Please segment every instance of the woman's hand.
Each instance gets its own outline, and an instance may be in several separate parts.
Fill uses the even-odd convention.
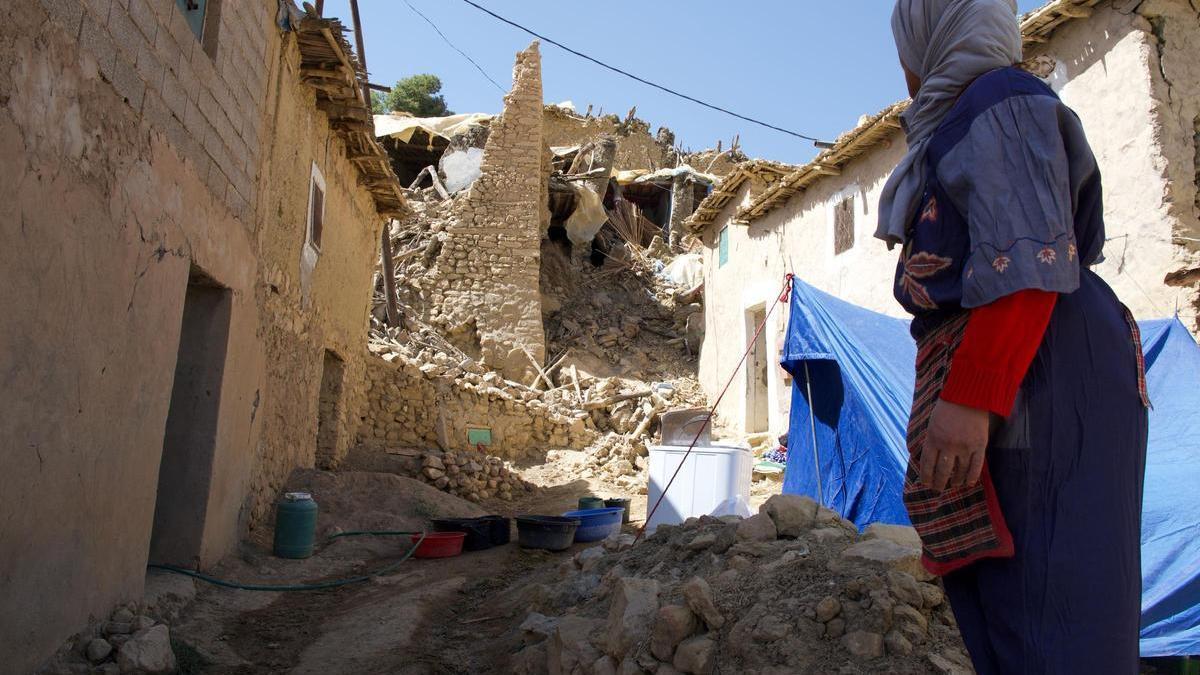
[[[920,463],[920,480],[927,488],[939,493],[947,489],[973,485],[978,481],[982,470],[989,433],[989,412],[939,400],[931,415]]]

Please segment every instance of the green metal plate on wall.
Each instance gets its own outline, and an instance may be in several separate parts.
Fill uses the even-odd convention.
[[[492,442],[492,434],[490,429],[486,428],[468,428],[468,444],[473,447],[481,444],[485,446],[490,446]]]

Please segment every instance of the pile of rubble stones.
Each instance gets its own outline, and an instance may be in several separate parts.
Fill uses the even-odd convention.
[[[113,675],[120,673],[140,673],[155,674],[176,672],[177,662],[172,648],[168,626],[145,614],[140,614],[136,605],[132,604],[116,609],[107,621],[101,622],[74,637],[41,672],[47,674],[91,672]]]
[[[940,585],[920,566],[918,543],[911,528],[875,525],[860,536],[853,525],[804,496],[776,495],[762,506],[758,515],[746,519],[701,517],[677,526],[661,526],[647,539],[635,544],[632,534],[618,535],[581,552],[562,566],[560,582],[513,590],[512,604],[527,611],[513,639],[522,643],[514,669],[520,673],[578,673],[586,675],[653,672],[659,675],[723,673],[936,673],[958,675],[972,672],[951,612]]]
[[[534,488],[533,484],[523,480],[517,472],[507,467],[502,459],[482,453],[468,450],[442,452],[432,451],[423,453],[420,472],[415,475],[420,480],[438,489],[473,502],[478,502],[494,497],[509,501],[518,493],[531,492]]]

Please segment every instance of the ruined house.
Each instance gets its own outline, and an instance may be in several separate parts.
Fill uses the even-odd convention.
[[[1200,294],[1200,101],[1200,12],[1186,1],[1056,0],[1022,19],[1027,67],[1041,75],[1081,117],[1103,174],[1108,238],[1105,261],[1096,268],[1139,318],[1164,317],[1177,311],[1195,331]],[[853,303],[892,315],[902,314],[891,293],[896,253],[873,238],[880,190],[906,149],[898,117],[904,102],[867,117],[809,163],[783,175],[748,176],[748,167],[730,177],[698,209],[690,224],[705,243],[706,335],[700,362],[701,381],[710,396],[720,390],[780,289],[785,272],[792,272],[811,285]],[[744,395],[726,397],[718,414],[748,432],[786,429],[791,379],[777,364],[787,320],[786,309],[774,312],[747,368],[736,381]]]
[[[355,58],[337,22],[304,15],[290,1],[124,2],[79,3],[44,0],[9,4],[0,34],[0,155],[4,167],[0,284],[5,317],[0,342],[7,394],[0,429],[7,446],[0,486],[7,505],[0,526],[0,662],[11,672],[29,672],[68,636],[120,603],[140,599],[148,561],[204,567],[233,550],[240,534],[264,520],[287,474],[296,467],[335,464],[357,428],[349,415],[363,395],[368,302],[382,223],[405,212],[402,193],[374,136]]]

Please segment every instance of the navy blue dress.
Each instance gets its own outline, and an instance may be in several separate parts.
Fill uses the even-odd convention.
[[[930,142],[925,203],[910,229],[896,274],[895,297],[914,317],[912,331],[916,338],[969,310],[1026,288],[1059,293],[1044,339],[1019,391],[1012,415],[995,430],[987,451],[988,468],[1014,545],[1015,557],[983,559],[942,578],[965,641],[978,673],[1137,673],[1140,602],[1140,527],[1147,421],[1138,350],[1127,311],[1106,283],[1088,268],[1101,259],[1104,237],[1100,176],[1078,118],[1038,79],[1013,67],[986,73],[966,90]]]

